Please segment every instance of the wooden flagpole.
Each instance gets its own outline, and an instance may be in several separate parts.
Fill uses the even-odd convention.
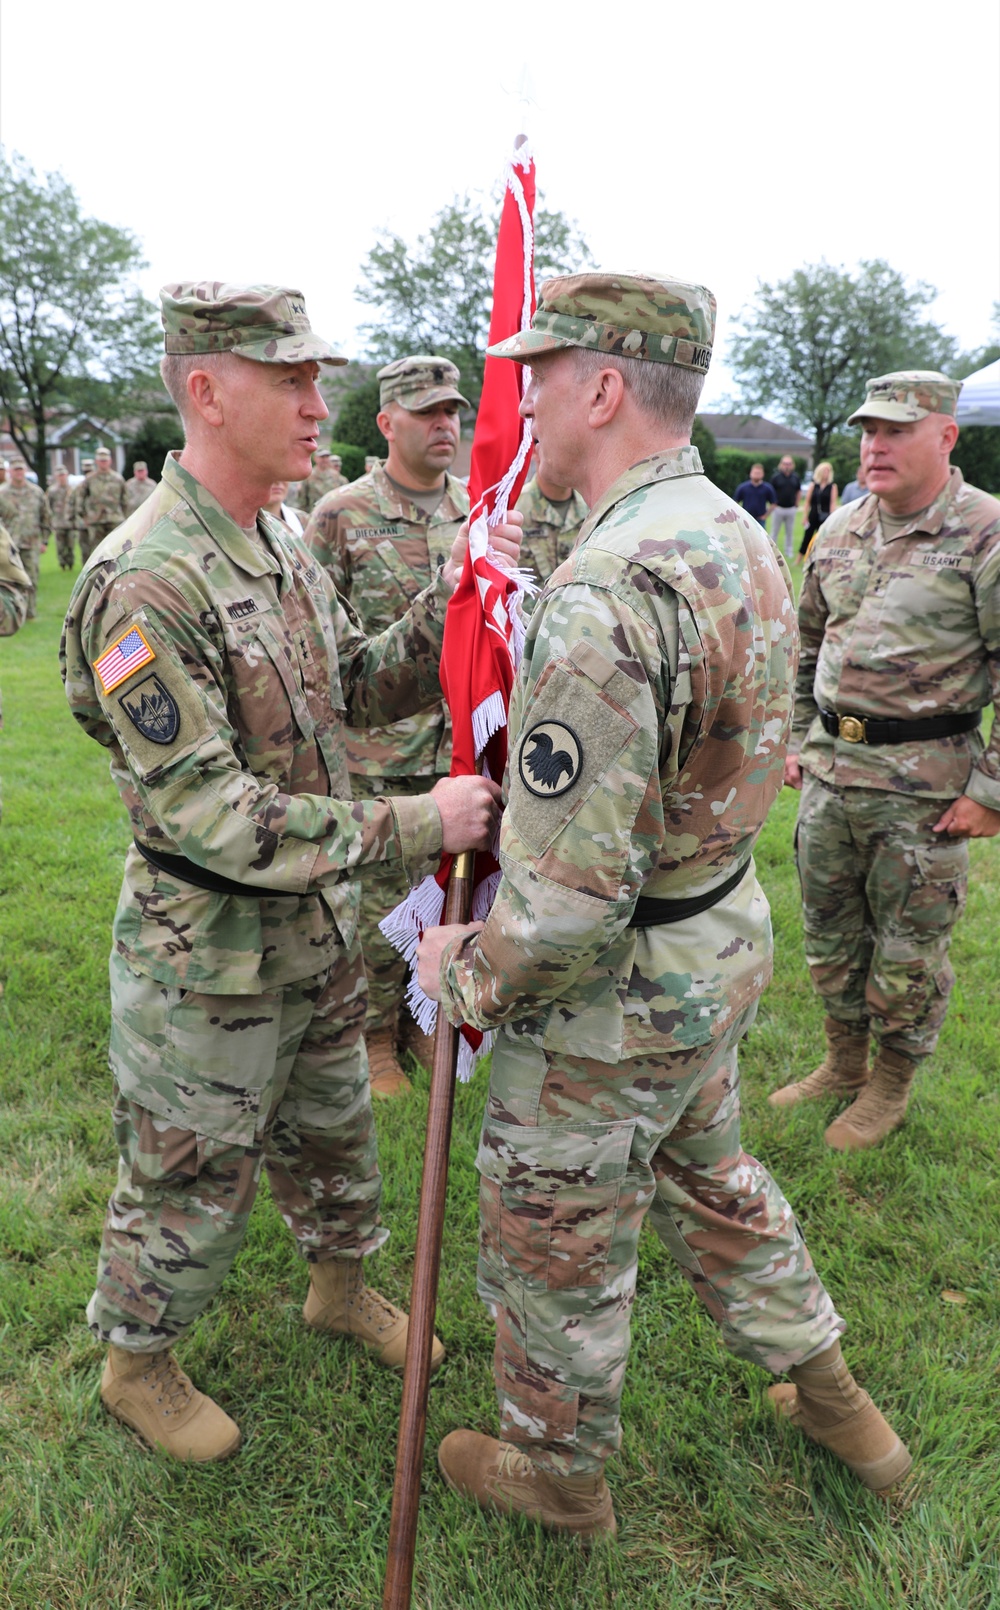
[[[420,1198],[389,1541],[382,1610],[410,1610],[420,1490],[424,1453],[431,1352],[438,1289],[459,1034],[439,1009],[435,1034],[424,1164]],[[449,878],[443,924],[468,922],[471,904],[475,852],[467,851],[457,856]]]

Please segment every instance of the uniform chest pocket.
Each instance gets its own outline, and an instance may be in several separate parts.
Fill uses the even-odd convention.
[[[316,723],[309,707],[295,644],[287,630],[278,631],[272,622],[263,617],[256,621],[251,638],[243,642],[243,658],[249,686],[244,695],[266,720],[271,728],[280,727],[282,706],[288,710],[303,737],[309,739],[314,735]],[[259,726],[259,720],[253,719],[254,728]]]

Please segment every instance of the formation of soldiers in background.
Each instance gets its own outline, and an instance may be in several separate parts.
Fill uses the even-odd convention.
[[[8,531],[30,580],[27,620],[36,617],[40,558],[54,536],[60,570],[73,571],[77,562],[84,565],[101,540],[125,520],[157,489],[145,460],[134,460],[128,481],[113,468],[111,450],[101,446],[92,457],[81,459],[81,475],[72,479],[64,463],[54,467],[45,493],[29,475],[23,458],[0,459],[0,524]],[[579,495],[561,488],[544,488],[539,474],[524,489],[518,508],[525,514],[526,535],[533,535],[532,556],[541,582],[569,552],[587,510]],[[284,503],[300,515],[304,526],[324,496],[349,484],[342,470],[342,457],[321,446],[315,454],[314,470],[308,480],[291,485]],[[364,460],[365,478],[381,460],[370,454]]]

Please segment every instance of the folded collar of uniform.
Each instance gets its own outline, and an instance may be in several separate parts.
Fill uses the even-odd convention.
[[[281,574],[281,566],[273,556],[269,555],[263,546],[253,542],[206,488],[187,470],[181,466],[176,455],[172,453],[167,456],[163,470],[163,479],[185,502],[231,561],[249,575]]]

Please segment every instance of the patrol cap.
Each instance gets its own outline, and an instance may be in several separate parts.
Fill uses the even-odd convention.
[[[146,469],[148,466],[146,461],[138,460],[133,462],[133,470],[141,468]]]
[[[419,411],[443,401],[454,400],[466,407],[472,406],[457,388],[461,373],[448,359],[425,354],[419,354],[399,359],[379,369],[377,376],[380,382],[380,408],[394,401],[408,411]]]
[[[81,461],[81,466],[82,470],[93,469],[95,460],[92,458],[83,458]]]
[[[330,458],[330,448],[318,447],[314,455],[317,460]]]
[[[111,458],[111,454],[110,449],[102,445],[97,447],[95,454],[96,458],[104,457]]]
[[[850,426],[867,417],[905,423],[919,421],[934,412],[954,416],[962,383],[951,379],[939,372],[914,370],[897,372],[868,380],[866,401],[847,419]]]
[[[342,457],[338,454],[329,455],[331,459],[331,463],[338,466],[342,464]]]
[[[343,364],[348,361],[312,331],[301,291],[269,285],[238,286],[221,282],[176,282],[163,287],[160,293],[165,353],[183,355],[229,352],[257,362],[288,363],[311,361],[328,364]]]
[[[705,287],[659,276],[586,272],[545,280],[530,328],[486,349],[489,355],[529,361],[540,353],[572,347],[646,360],[676,364],[704,374],[709,369],[716,316],[716,297]]]

